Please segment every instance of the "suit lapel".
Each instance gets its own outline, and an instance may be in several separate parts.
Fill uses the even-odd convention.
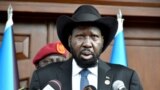
[[[73,90],[71,89],[72,87],[72,60],[70,59],[65,63],[63,63],[60,67],[62,72],[60,73],[62,73],[61,76],[59,76],[60,81],[63,82],[62,85],[63,90]]]
[[[113,77],[109,72],[111,68],[111,67],[104,62],[100,60],[99,59],[98,68],[98,90],[111,90],[112,86],[111,88],[112,85],[111,84]]]

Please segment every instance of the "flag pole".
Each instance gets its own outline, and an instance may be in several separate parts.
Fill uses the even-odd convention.
[[[7,13],[8,11],[8,19],[11,18],[12,18],[13,14],[13,9],[11,3],[8,7]]]
[[[7,17],[8,15],[7,22],[5,28],[6,31],[7,29],[7,28],[13,25],[13,19],[12,21],[13,13],[13,9],[11,3],[8,7],[7,12]]]
[[[119,32],[123,31],[123,25],[124,19],[122,17],[122,13],[120,9],[119,8],[119,13],[117,15],[118,27],[118,29],[115,36],[116,37]]]
[[[110,63],[118,64],[126,66],[128,66],[127,58],[126,51],[125,42],[123,28],[123,23],[124,19],[122,17],[122,13],[120,9],[119,10],[119,11],[117,15],[118,27],[118,29],[114,38],[114,44],[113,42],[112,52],[110,60]]]

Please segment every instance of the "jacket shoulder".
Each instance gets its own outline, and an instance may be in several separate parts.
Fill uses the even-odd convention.
[[[130,72],[134,72],[134,70],[130,68],[119,64],[115,64],[107,63],[111,68],[112,69],[119,70],[117,71],[121,70],[125,70]]]

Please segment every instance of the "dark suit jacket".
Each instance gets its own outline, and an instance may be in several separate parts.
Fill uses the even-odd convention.
[[[96,90],[113,90],[112,87],[113,82],[117,80],[119,80],[123,81],[125,85],[128,90],[143,90],[138,77],[135,71],[133,70],[120,65],[109,64],[104,62],[101,60],[99,60],[98,67],[98,89]],[[47,66],[38,70],[34,71],[30,85],[30,90],[36,90],[40,89],[40,90],[44,88],[50,80],[58,80],[60,81],[62,86],[62,90],[72,90],[72,60],[68,60],[68,61],[60,63],[58,63],[54,64],[54,63]],[[109,82],[107,85],[105,82],[105,81]]]

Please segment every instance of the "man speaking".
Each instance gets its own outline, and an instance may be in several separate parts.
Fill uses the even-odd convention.
[[[30,85],[30,89],[32,90],[43,89],[47,84],[50,80],[57,80],[61,83],[62,87],[62,90],[84,90],[84,89],[87,85],[91,85],[93,86],[98,90],[113,90],[113,83],[118,80],[122,82],[127,90],[143,90],[138,77],[135,71],[126,67],[119,65],[111,64],[104,62],[99,58],[101,54],[107,47],[110,43],[114,37],[117,30],[117,28],[118,24],[116,19],[112,17],[102,17],[99,13],[96,8],[90,5],[82,5],[77,9],[71,17],[64,15],[59,17],[57,21],[57,30],[58,36],[60,40],[65,47],[72,55],[70,59],[65,62],[60,63],[56,64],[51,64],[41,69],[35,71],[33,74],[32,80]],[[116,90],[120,90],[121,86]]]

